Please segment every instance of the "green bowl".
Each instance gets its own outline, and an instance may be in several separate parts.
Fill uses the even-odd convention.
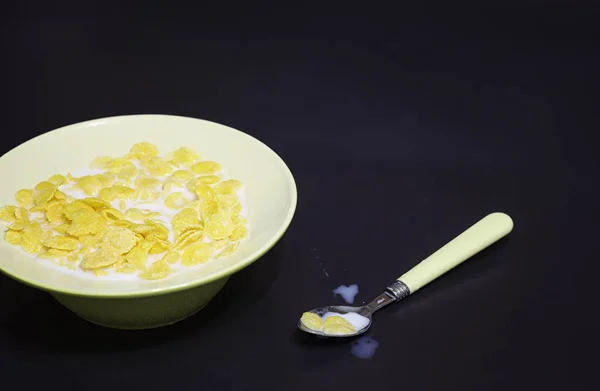
[[[199,268],[192,268],[160,280],[113,280],[77,276],[41,262],[19,248],[0,239],[0,271],[23,283],[48,292],[60,303],[84,319],[103,326],[124,329],[146,329],[169,325],[189,317],[203,308],[224,286],[231,275],[251,264],[272,248],[284,234],[292,220],[297,204],[297,192],[294,179],[288,167],[278,155],[258,140],[240,131],[205,120],[165,115],[132,115],[93,120],[64,127],[45,133],[22,144],[0,157],[0,177],[4,183],[0,190],[0,205],[15,204],[15,192],[22,188],[30,188],[54,174],[71,172],[86,168],[96,156],[123,156],[134,143],[145,141],[153,143],[163,152],[186,146],[198,151],[203,159],[219,161],[226,170],[228,177],[239,179],[244,184],[244,195],[249,223],[249,236],[242,241],[233,255],[211,261]]]

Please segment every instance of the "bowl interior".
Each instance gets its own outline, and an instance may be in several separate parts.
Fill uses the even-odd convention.
[[[219,161],[224,169],[224,177],[238,179],[243,183],[246,212],[249,223],[249,236],[241,242],[237,252],[231,256],[211,261],[205,265],[156,281],[118,281],[87,277],[78,277],[50,267],[34,259],[19,248],[0,240],[0,268],[6,273],[26,283],[46,290],[90,296],[136,296],[174,291],[206,283],[228,275],[248,265],[271,248],[283,234],[289,225],[295,211],[297,194],[293,176],[279,156],[255,138],[234,129],[212,122],[191,118],[161,115],[134,115],[93,120],[60,128],[32,139],[10,151],[0,158],[0,176],[3,185],[0,189],[0,205],[15,205],[14,193],[21,188],[29,188],[57,173],[65,174],[87,168],[94,158],[100,156],[123,156],[136,142],[147,141],[153,143],[164,153],[183,146],[190,147],[199,153],[203,159]]]

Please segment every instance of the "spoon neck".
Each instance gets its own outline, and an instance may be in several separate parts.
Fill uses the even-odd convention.
[[[372,313],[388,305],[401,300],[408,296],[410,292],[409,288],[405,284],[400,281],[395,281],[387,287],[384,292],[367,305],[368,311]]]

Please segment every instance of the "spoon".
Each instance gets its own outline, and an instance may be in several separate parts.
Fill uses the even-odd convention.
[[[367,331],[372,323],[372,314],[382,308],[392,303],[400,301],[484,249],[491,245],[511,232],[513,227],[513,221],[507,214],[497,212],[487,215],[455,238],[401,276],[387,287],[384,292],[368,304],[360,307],[346,306],[327,306],[313,309],[307,312],[316,314],[320,317],[329,312],[341,314],[356,313],[368,319],[368,324],[351,334],[328,334],[322,331],[306,327],[302,321],[298,320],[298,326],[302,331],[324,337],[354,337]]]

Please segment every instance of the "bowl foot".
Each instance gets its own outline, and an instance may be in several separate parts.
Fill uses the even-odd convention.
[[[81,318],[99,326],[116,329],[125,330],[143,330],[169,326],[186,319],[194,315],[202,310],[206,305],[189,314],[185,315],[178,319],[174,319],[168,322],[160,323],[138,325],[124,324],[126,325],[116,324],[109,324],[103,323],[90,319],[88,319],[77,313],[74,313]]]
[[[192,316],[204,308],[224,286],[228,279],[227,277],[194,288],[167,294],[143,297],[105,298],[75,296],[56,293],[52,294],[57,301],[80,317],[92,323],[106,327],[127,330],[139,330],[156,328],[171,325]]]

